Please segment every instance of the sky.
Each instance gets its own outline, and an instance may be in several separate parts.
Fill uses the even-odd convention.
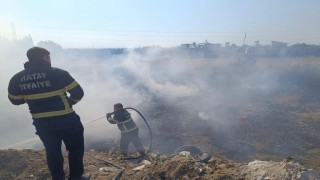
[[[257,40],[262,44],[271,44],[271,41],[279,41],[291,44],[299,43],[320,44],[320,21],[319,0],[270,0],[266,1],[256,0],[166,0],[159,1],[153,0],[138,0],[132,1],[126,0],[97,0],[93,1],[75,0],[34,0],[30,1],[24,0],[0,0],[0,37],[13,39],[31,35],[35,44],[40,41],[52,40],[65,48],[99,48],[152,46],[171,47],[178,46],[183,43],[190,43],[194,42],[201,43],[207,41],[211,43],[222,43],[229,42],[238,45],[243,45],[245,33],[246,35],[245,43],[251,45]]]

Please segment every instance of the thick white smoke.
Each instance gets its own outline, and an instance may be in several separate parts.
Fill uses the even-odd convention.
[[[10,44],[6,44],[1,47],[0,54],[0,112],[1,116],[0,121],[1,124],[0,129],[1,137],[0,146],[7,145],[11,143],[20,141],[24,139],[33,137],[34,133],[32,125],[32,120],[30,115],[28,112],[28,106],[16,106],[12,105],[8,99],[7,89],[10,78],[16,73],[23,69],[23,64],[26,60],[26,55],[27,48],[20,48]]]
[[[169,53],[162,49],[155,48],[143,53],[138,53],[133,50],[119,55],[96,55],[92,54],[87,56],[77,54],[70,50],[51,51],[52,66],[67,70],[78,82],[84,89],[85,94],[84,99],[74,106],[75,111],[79,114],[85,126],[85,136],[88,141],[98,141],[102,142],[119,137],[119,132],[115,125],[109,124],[103,116],[108,112],[113,112],[113,104],[121,102],[126,107],[146,107],[154,98],[183,109],[195,115],[199,118],[208,121],[215,129],[228,128],[235,113],[229,113],[234,108],[250,104],[256,97],[250,93],[250,88],[259,91],[271,91],[276,85],[271,73],[265,70],[253,72],[236,68],[230,68],[230,61],[223,59],[211,59],[190,57],[182,55],[183,51],[179,51],[179,54]],[[25,55],[27,48],[17,51],[13,50],[0,52],[1,62],[1,115],[1,146],[8,145],[31,138],[38,138],[34,133],[31,116],[28,112],[27,105],[19,106],[11,105],[7,97],[7,88],[9,80],[15,73],[23,69],[23,64],[27,59]],[[175,119],[175,121],[184,121],[184,119]],[[100,120],[92,121],[101,117]]]

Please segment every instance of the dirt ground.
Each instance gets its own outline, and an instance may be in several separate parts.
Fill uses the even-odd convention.
[[[212,179],[221,180],[232,179],[236,180],[247,179],[299,179],[307,170],[298,164],[288,161],[275,162],[273,161],[254,161],[247,164],[236,163],[230,160],[213,156],[208,160],[204,162],[200,162],[196,155],[191,156],[187,152],[168,156],[152,153],[147,154],[144,158],[129,160],[122,160],[119,152],[115,150],[101,151],[92,150],[85,153],[84,160],[86,174],[90,174],[92,180],[119,179],[129,180],[136,179],[173,179],[182,179],[186,180],[191,179]],[[50,179],[50,175],[46,163],[44,150],[9,150],[0,150],[0,179],[5,180],[9,180],[13,179],[20,180],[24,180],[28,179],[39,180]],[[65,163],[65,172],[68,173],[67,155],[64,151]],[[123,172],[118,176],[119,172]]]

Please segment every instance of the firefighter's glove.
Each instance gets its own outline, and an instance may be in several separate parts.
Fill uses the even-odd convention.
[[[112,113],[107,113],[106,115],[107,119],[111,117]]]

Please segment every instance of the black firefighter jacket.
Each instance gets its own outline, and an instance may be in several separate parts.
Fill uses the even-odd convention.
[[[122,133],[127,133],[132,131],[138,128],[138,127],[134,121],[133,120],[130,114],[127,110],[123,109],[122,109],[115,112],[113,118],[110,116],[107,117],[107,120],[112,124],[117,124],[118,128],[121,132]]]
[[[49,63],[42,61],[31,61],[24,63],[25,70],[18,73],[11,78],[8,89],[8,97],[12,104],[17,105],[26,103],[29,105],[29,109],[33,119],[44,118],[65,115],[69,114],[73,112],[72,105],[80,101],[84,94],[82,89],[78,83],[74,80],[68,72],[61,69],[52,67]],[[68,97],[66,92],[70,93],[70,97]]]

